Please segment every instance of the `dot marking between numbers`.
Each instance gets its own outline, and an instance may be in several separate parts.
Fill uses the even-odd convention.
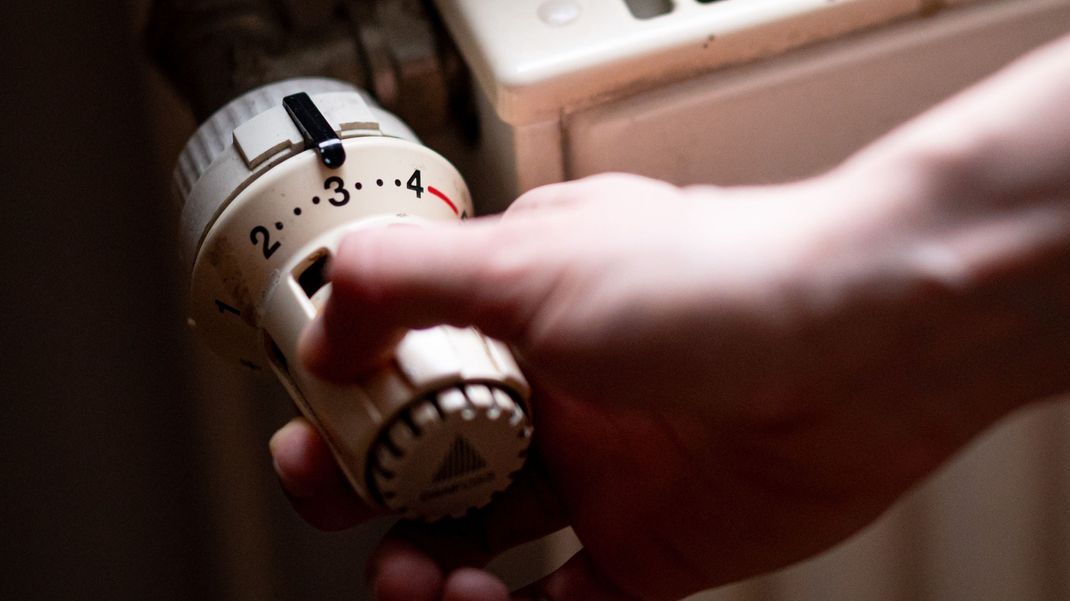
[[[294,215],[299,216],[303,213],[302,212],[301,208],[297,207],[299,208],[294,208],[293,211]]]
[[[282,230],[284,228],[284,224],[281,222],[276,222],[275,224],[275,228],[278,230]]]
[[[360,190],[364,187],[363,186],[361,182],[357,182],[354,187],[358,190]]]
[[[378,179],[376,180],[377,186],[381,187],[385,184],[384,183],[382,179]]]
[[[396,187],[401,187],[401,183],[400,179],[396,179],[395,178],[394,183]]]
[[[316,196],[312,198],[313,205],[314,204],[319,204],[321,200],[320,197]]]

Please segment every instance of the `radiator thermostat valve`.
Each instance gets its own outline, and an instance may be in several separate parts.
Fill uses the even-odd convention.
[[[360,228],[466,219],[472,212],[471,198],[462,177],[448,161],[421,144],[405,125],[347,84],[327,79],[300,79],[271,84],[236,99],[205,122],[187,144],[176,171],[176,192],[182,203],[182,249],[190,283],[190,325],[220,355],[253,370],[274,372],[302,411],[324,437],[352,485],[367,502],[413,517],[459,516],[490,501],[523,465],[531,434],[526,405],[529,389],[507,347],[475,330],[444,326],[408,332],[394,351],[394,362],[357,385],[340,386],[318,379],[303,368],[297,357],[298,337],[331,294],[325,267],[344,235]]]

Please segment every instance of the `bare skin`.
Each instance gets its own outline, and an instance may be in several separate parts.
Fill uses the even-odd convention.
[[[889,135],[829,173],[796,184],[755,188],[678,187],[633,176],[611,175],[540,188],[522,196],[502,218],[480,218],[462,225],[360,232],[345,241],[331,267],[334,292],[321,318],[304,334],[303,361],[322,377],[346,382],[375,367],[402,330],[439,324],[472,325],[513,345],[532,384],[537,453],[523,478],[496,504],[472,520],[429,527],[402,523],[383,541],[368,570],[383,601],[549,599],[555,601],[666,600],[782,567],[828,549],[870,523],[972,438],[1018,407],[1070,390],[1070,71],[1069,37],[1027,57],[1007,70]],[[349,527],[375,517],[348,488],[314,429],[298,418],[275,434],[271,447],[278,473],[297,510],[314,525],[330,529]],[[512,596],[493,576],[479,569],[498,552],[566,525],[572,525],[585,548],[556,573]]]

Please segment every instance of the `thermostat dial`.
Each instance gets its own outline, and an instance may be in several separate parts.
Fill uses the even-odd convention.
[[[300,269],[304,260],[314,261],[324,255],[306,247],[332,231],[333,237],[323,241],[325,251],[347,232],[374,223],[417,221],[448,221],[466,218],[472,213],[471,200],[461,176],[444,158],[418,143],[381,136],[344,139],[347,161],[336,170],[324,166],[315,152],[307,151],[286,160],[255,181],[229,203],[201,243],[192,274],[191,323],[217,352],[252,369],[265,369],[259,337],[260,314],[264,301],[286,270]]]
[[[529,388],[507,347],[471,328],[438,327],[408,332],[394,350],[393,362],[354,385],[339,385],[316,378],[303,367],[296,354],[301,333],[326,302],[331,290],[325,268],[344,236],[362,228],[461,220],[472,214],[472,201],[462,177],[446,159],[419,143],[405,126],[347,85],[327,80],[296,80],[273,85],[236,100],[200,128],[180,162],[176,186],[183,200],[184,253],[190,262],[190,324],[219,355],[258,372],[273,372],[324,438],[353,487],[366,501],[414,517],[459,516],[490,501],[523,465],[531,433],[526,407]]]

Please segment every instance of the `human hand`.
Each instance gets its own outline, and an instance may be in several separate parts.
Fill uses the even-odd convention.
[[[449,226],[360,232],[344,242],[331,267],[332,297],[303,340],[303,361],[320,376],[345,382],[377,364],[402,330],[440,324],[473,325],[513,346],[531,383],[536,450],[525,473],[494,504],[466,520],[428,525],[402,523],[385,539],[369,567],[380,600],[498,601],[509,598],[503,585],[478,568],[503,550],[569,523],[585,548],[558,571],[513,598],[571,600],[670,599],[787,565],[832,546],[866,525],[970,438],[1021,404],[1070,388],[1064,358],[1070,355],[1070,205],[1065,166],[1070,132],[1065,106],[1070,80],[1065,74],[1069,37],[978,89],[920,119],[828,174],[805,182],[762,188],[684,188],[630,176],[605,176],[537,189],[520,198],[505,216]],[[374,514],[356,499],[313,429],[299,418],[278,432],[271,445],[280,478],[299,512],[320,527],[342,529]]]
[[[435,526],[401,525],[384,543],[372,567],[381,599],[486,599],[506,599],[504,588],[485,573],[454,568],[480,565],[505,548],[570,524],[584,543],[582,554],[536,587],[554,599],[669,599],[782,566],[827,548],[869,523],[904,491],[992,418],[944,411],[909,390],[916,371],[895,369],[921,340],[907,310],[870,319],[883,305],[901,306],[902,298],[858,298],[844,265],[881,252],[854,253],[857,244],[876,247],[866,228],[873,220],[829,202],[855,186],[850,174],[831,174],[825,178],[784,187],[726,190],[707,188],[682,189],[633,176],[606,176],[539,189],[520,198],[502,219],[477,219],[464,225],[364,232],[344,242],[331,267],[332,299],[304,341],[304,359],[318,374],[337,380],[350,380],[373,363],[401,328],[471,324],[513,345],[535,390],[536,466],[494,506],[467,522]],[[299,420],[279,433],[272,445],[282,480],[306,518],[323,527],[345,527],[371,515],[349,491],[313,429]]]

